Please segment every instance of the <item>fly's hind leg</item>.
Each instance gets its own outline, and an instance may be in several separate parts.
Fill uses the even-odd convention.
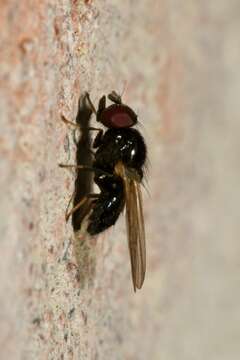
[[[76,191],[74,191],[68,203],[67,207],[65,211],[65,216],[66,222],[68,221],[70,216],[74,213],[83,205],[89,200],[92,199],[97,199],[99,195],[97,194],[88,194],[81,199],[70,211],[69,209],[70,205],[73,200],[75,195],[76,195]],[[59,167],[64,168],[81,170],[86,171],[98,172],[102,172],[102,170],[94,168],[89,166],[81,165],[61,164],[59,164]]]
[[[74,192],[71,198],[65,213],[65,216],[66,222],[68,221],[70,216],[75,212],[88,201],[91,199],[97,199],[99,196],[99,194],[89,194],[85,196],[80,200],[78,204],[77,204],[69,211],[68,211],[70,203],[72,200],[75,194],[75,192]]]
[[[97,199],[99,195],[97,194],[89,194],[84,197],[83,198],[82,200],[69,211],[69,208],[70,204],[72,201],[75,194],[75,192],[74,192],[71,197],[67,207],[66,209],[65,216],[67,222],[69,218],[69,217],[85,203],[88,199],[93,198]],[[74,169],[86,171],[91,171],[95,173],[98,173],[106,175],[111,177],[115,175],[112,174],[107,172],[100,169],[88,166],[82,165],[61,164],[60,164],[59,163],[59,167],[64,168]]]

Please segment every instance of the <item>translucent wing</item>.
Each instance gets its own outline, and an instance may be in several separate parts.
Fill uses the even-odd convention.
[[[129,250],[131,263],[132,277],[134,290],[135,292],[137,287],[139,290],[142,286],[144,281],[146,269],[146,258],[145,235],[144,221],[142,205],[142,200],[140,179],[134,170],[126,168],[122,163],[118,163],[116,167],[116,173],[122,177],[124,181],[125,190],[126,212],[126,223],[127,227]]]

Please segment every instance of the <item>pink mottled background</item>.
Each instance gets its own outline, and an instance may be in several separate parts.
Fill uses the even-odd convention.
[[[11,359],[189,360],[234,360],[240,358],[240,190],[239,144],[240,124],[239,98],[240,90],[240,4],[238,0],[166,1],[67,0],[20,1],[13,0],[0,2],[0,122],[0,191],[0,359]],[[138,112],[142,125],[141,129],[148,144],[150,162],[148,184],[150,195],[144,193],[148,254],[148,271],[143,289],[135,295],[132,290],[124,220],[98,238],[74,237],[70,223],[65,225],[64,210],[73,189],[74,175],[57,167],[58,162],[74,162],[75,152],[72,131],[60,122],[60,112],[74,119],[80,94],[88,90],[96,103],[101,95],[114,89],[121,92],[127,82],[124,100]]]

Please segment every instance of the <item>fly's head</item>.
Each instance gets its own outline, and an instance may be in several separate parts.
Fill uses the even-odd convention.
[[[97,112],[97,121],[98,121],[108,128],[128,128],[134,126],[137,122],[137,116],[135,112],[128,106],[122,103],[120,95],[119,95],[114,91],[108,95],[109,100],[110,100],[114,103],[107,107],[106,106],[106,97],[105,95],[100,99]]]

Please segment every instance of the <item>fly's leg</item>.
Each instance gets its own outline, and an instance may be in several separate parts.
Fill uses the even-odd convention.
[[[90,97],[89,93],[86,93],[86,97],[89,103],[89,105],[92,111],[94,112],[96,116],[96,119],[99,123],[100,119],[100,116],[102,112],[106,107],[106,97],[105,95],[101,97],[98,104],[98,108],[97,111],[90,98]]]
[[[98,107],[97,112],[95,109],[96,119],[99,123],[101,114],[105,109],[106,107],[106,97],[105,95],[101,97],[98,104]],[[89,101],[91,101],[89,95],[88,96]]]
[[[67,219],[67,213],[68,215],[70,205],[73,200],[76,193],[75,191],[74,191],[71,196],[65,211],[65,219]]]
[[[102,132],[103,130],[99,128],[91,127],[84,128],[78,124],[71,121],[66,118],[65,115],[61,114],[61,119],[65,124],[73,126],[76,128],[81,129],[79,130],[83,129],[86,130],[84,129],[91,131],[96,131],[100,132],[100,131]]]
[[[102,143],[103,134],[103,130],[101,129],[99,129],[99,131],[96,136],[92,144],[92,146],[94,149],[99,147]]]
[[[100,98],[98,105],[98,109],[96,111],[96,109],[90,98],[90,97],[89,93],[86,93],[86,97],[88,101],[89,105],[91,109],[95,114],[96,115],[96,119],[99,123],[101,113],[105,110],[106,106],[106,97],[105,95]],[[100,146],[102,142],[103,132],[103,130],[98,128],[90,128],[88,129],[94,130],[98,130],[98,132],[93,142],[93,148],[96,148]]]
[[[101,97],[99,101],[98,106],[97,114],[99,115],[103,112],[101,111],[104,111],[106,107],[106,97],[105,95]]]
[[[70,211],[68,211],[69,205],[66,210],[65,215],[66,222],[68,221],[70,216],[75,212],[89,200],[92,199],[97,199],[99,196],[99,194],[89,194],[85,196],[79,201],[79,203],[74,206]],[[73,193],[73,195],[71,198],[72,201],[72,198],[74,195]]]
[[[98,173],[112,177],[114,176],[114,175],[101,169],[89,166],[81,165],[65,164],[61,164],[60,162],[59,167],[64,168],[80,170],[85,171],[91,171],[95,173],[100,174]]]
[[[86,93],[86,97],[90,106],[91,110],[95,113],[96,116],[97,114],[97,112],[95,107],[90,98],[90,97],[89,93]]]
[[[59,167],[64,168],[74,169],[86,171],[93,171],[94,173],[95,169],[95,168],[89,166],[81,165],[65,164],[60,163],[59,165],[58,163]]]
[[[67,222],[69,218],[69,217],[90,199],[94,199],[98,198],[99,195],[97,194],[89,194],[83,197],[84,198],[69,211],[69,207],[76,193],[77,192],[74,192],[71,197],[67,206],[65,213],[65,218]],[[86,171],[91,171],[95,173],[99,173],[99,172],[104,174],[111,175],[111,174],[105,172],[100,169],[95,168],[93,167],[82,165],[61,164],[60,165],[59,163],[59,167],[64,168],[74,169]]]
[[[78,124],[73,122],[69,120],[62,114],[61,115],[61,119],[65,124],[73,126],[77,129],[82,130],[97,131],[97,134],[93,142],[93,148],[96,148],[100,146],[102,142],[103,129],[99,128],[91,127],[84,128]],[[75,133],[74,134],[74,140],[75,144],[77,143]],[[92,151],[93,155],[95,155],[94,151],[93,153]]]
[[[104,111],[106,107],[106,97],[105,95],[100,98],[98,105],[98,107],[97,112],[95,109],[96,119],[99,123],[100,119],[100,116],[103,110]],[[102,143],[103,134],[103,130],[101,129],[99,129],[99,131],[96,136],[93,142],[93,148],[95,148],[99,147]],[[88,95],[88,100],[92,106],[93,106],[92,102],[91,102],[89,94]]]
[[[61,121],[62,121],[67,125],[71,125],[75,127],[76,128],[80,128],[80,125],[69,120],[64,116],[66,115],[61,114]]]
[[[97,111],[90,98],[90,97],[89,93],[86,93],[86,97],[89,103],[90,107],[95,114],[97,118],[97,121],[99,121],[99,117],[101,113],[106,107],[106,97],[105,95],[101,97],[98,104],[98,108]]]

